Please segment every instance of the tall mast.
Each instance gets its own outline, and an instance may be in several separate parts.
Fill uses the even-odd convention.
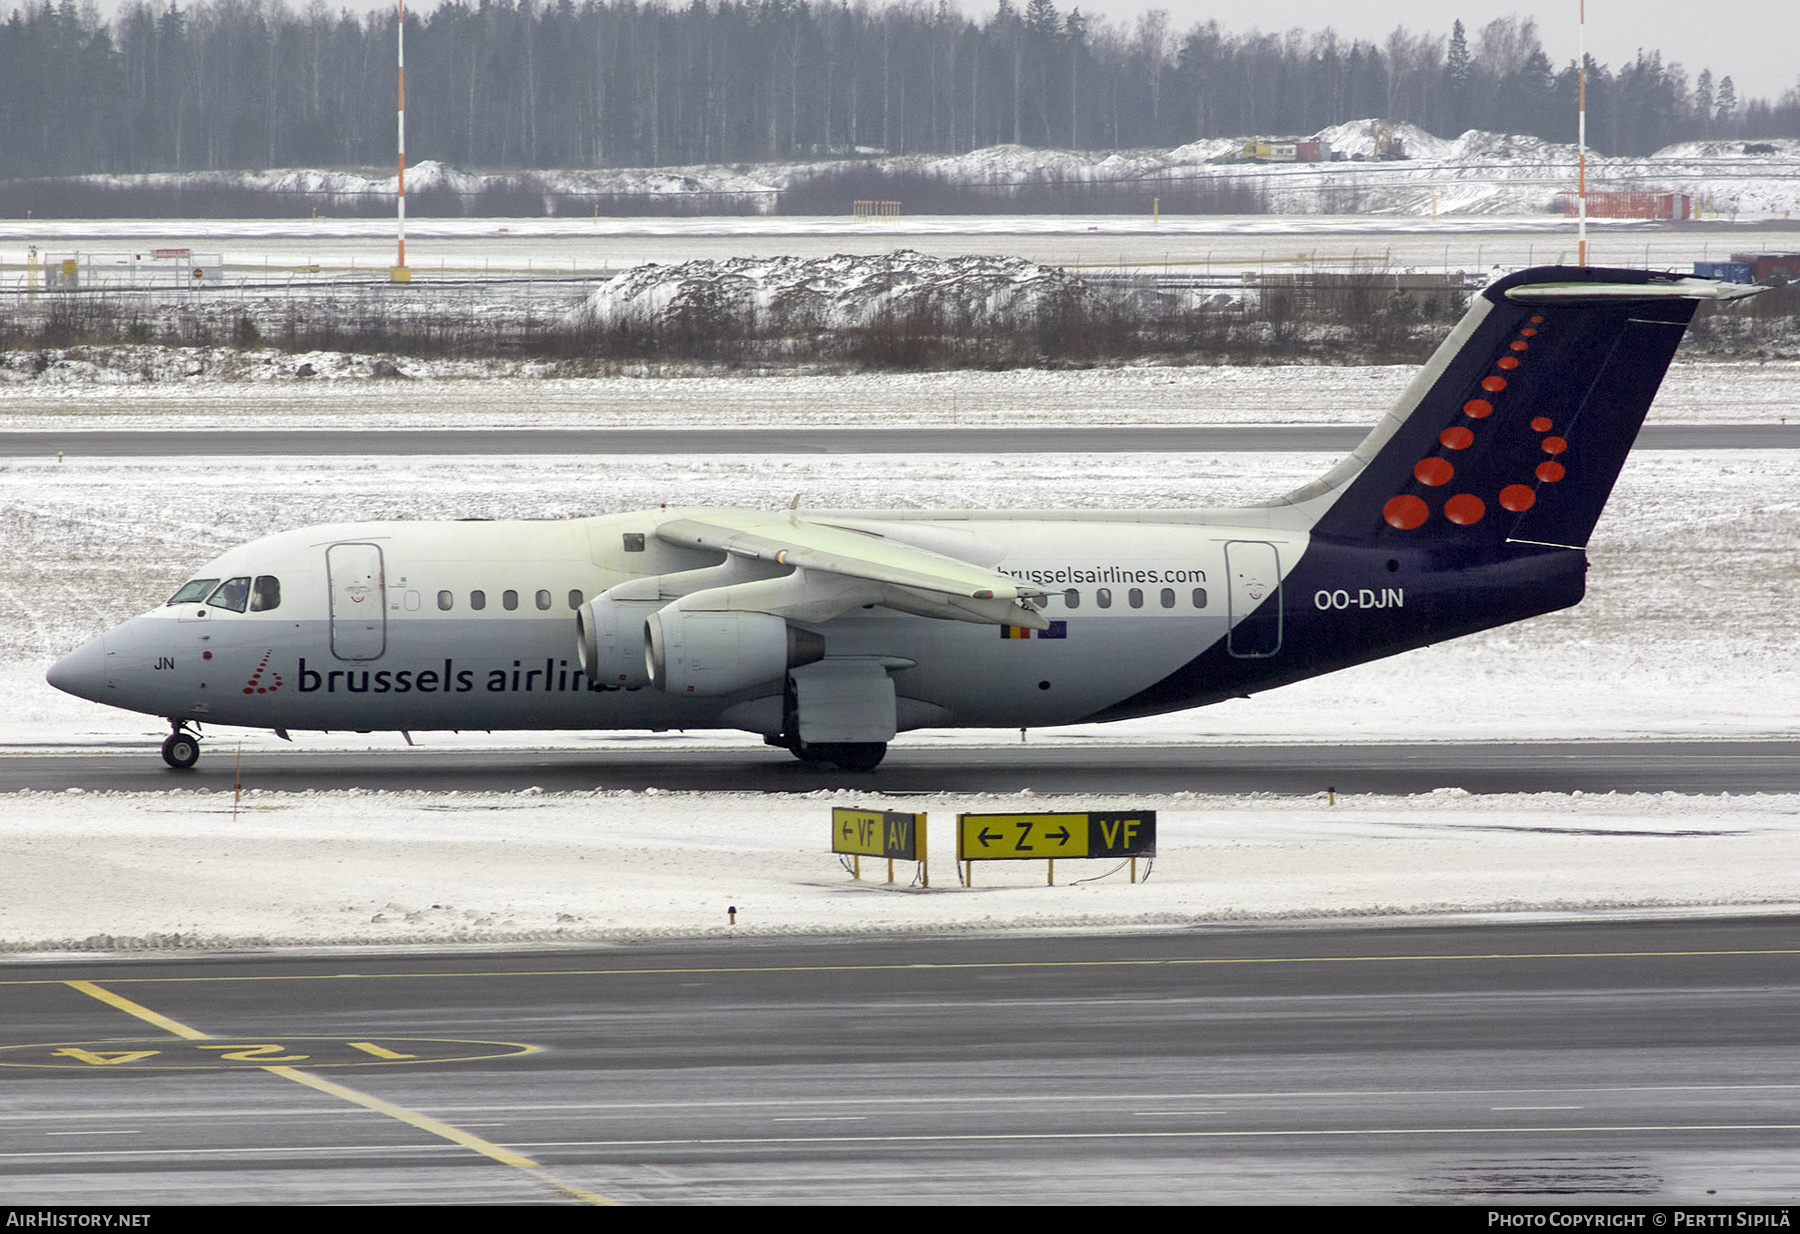
[[[398,108],[397,147],[397,272],[406,270],[405,241],[405,102],[404,79],[404,0],[397,0],[398,25],[397,30]]]
[[[1585,178],[1585,0],[1579,0],[1578,71],[1578,265],[1585,267],[1587,263],[1587,196]]]

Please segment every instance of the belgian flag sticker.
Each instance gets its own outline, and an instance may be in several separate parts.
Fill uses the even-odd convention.
[[[1051,621],[1048,629],[1035,631],[1035,637],[1039,639],[1066,639],[1066,621]],[[1028,639],[1034,636],[1034,632],[1028,628],[1009,625],[1000,626],[1001,638],[1009,640],[1019,640]]]

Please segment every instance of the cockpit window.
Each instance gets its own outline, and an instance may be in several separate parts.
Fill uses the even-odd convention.
[[[252,581],[249,576],[228,579],[219,585],[207,602],[214,607],[221,608],[236,612],[242,612],[246,609]]]
[[[178,590],[167,602],[169,606],[180,604],[202,602],[219,582],[215,577],[210,579],[198,579],[190,581]]]
[[[272,576],[258,576],[252,589],[250,601],[250,611],[255,612],[274,610],[280,606],[281,594],[279,578]]]

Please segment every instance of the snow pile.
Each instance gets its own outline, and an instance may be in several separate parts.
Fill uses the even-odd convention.
[[[1415,125],[1405,122],[1381,122],[1373,120],[1359,120],[1326,127],[1313,136],[1333,153],[1347,159],[1360,155],[1366,160],[1378,154],[1376,129],[1385,128],[1400,145],[1408,158],[1439,160],[1455,157],[1455,143],[1435,136]]]
[[[1205,139],[1168,151],[1087,151],[1035,148],[1011,144],[984,148],[955,156],[910,156],[884,159],[873,166],[888,172],[922,172],[955,184],[1001,184],[1024,185],[1079,183],[1107,183],[1150,178],[1180,168],[1193,168],[1236,153],[1242,144],[1236,139]],[[832,164],[813,171],[838,170]]]
[[[600,287],[574,315],[575,319],[608,328],[624,325],[655,327],[746,325],[759,332],[812,331],[867,327],[885,319],[924,317],[951,325],[1032,322],[1046,307],[1088,294],[1082,282],[1063,272],[1015,257],[973,256],[942,258],[901,250],[875,255],[838,255],[822,258],[740,258],[692,261],[670,266],[648,264],[635,267]]]

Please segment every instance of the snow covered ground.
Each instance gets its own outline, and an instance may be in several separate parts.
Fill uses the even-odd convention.
[[[195,793],[0,795],[0,947],[19,949],[294,943],[624,939],[724,931],[724,907],[738,905],[741,930],[833,932],[1173,924],[1203,920],[1701,907],[1763,910],[1800,904],[1800,797],[1501,796],[1339,799],[1149,797],[1122,803],[1162,811],[1163,852],[1150,883],[1042,887],[1042,867],[978,866],[974,890],[958,888],[949,857],[953,813],[1020,803],[975,795],[885,803],[931,813],[937,829],[930,893],[851,884],[823,850],[830,799],[606,792],[591,795],[249,794],[234,821],[229,798]],[[152,760],[163,725],[60,695],[41,680],[49,661],[92,634],[156,603],[208,555],[274,529],[347,518],[562,517],[667,503],[838,506],[1147,506],[1236,504],[1272,496],[1320,473],[1332,459],[1299,454],[1018,456],[637,456],[626,458],[11,458],[0,463],[0,751],[131,749]],[[1034,743],[1529,739],[1792,737],[1800,710],[1800,658],[1791,615],[1800,527],[1800,452],[1640,451],[1629,462],[1593,544],[1588,600],[1575,609],[1198,712],[1031,735]],[[1406,381],[1406,369],[1126,370],[907,377],[474,382],[443,379],[338,384],[204,382],[0,391],[0,426],[353,425],[892,423],[1083,423],[1366,422]],[[1776,419],[1794,413],[1794,366],[1678,366],[1653,415],[1698,421]],[[430,747],[623,745],[609,734],[431,735],[414,735]],[[717,743],[757,743],[751,735],[668,734],[657,742],[701,759]],[[399,737],[299,734],[301,747],[397,746]],[[923,732],[902,743],[980,745],[995,733]],[[723,821],[699,834],[678,824],[698,807]],[[247,733],[246,750],[278,745],[270,734]],[[1071,863],[1059,882],[1105,871]]]
[[[1576,147],[1532,137],[1471,130],[1454,139],[1441,139],[1407,123],[1388,125],[1405,146],[1405,161],[1258,165],[1229,162],[1241,145],[1236,139],[1209,139],[1166,150],[1076,151],[1000,145],[953,156],[913,155],[843,163],[793,163],[479,174],[425,160],[409,168],[409,194],[453,193],[472,205],[488,190],[522,188],[545,197],[545,212],[585,213],[584,205],[598,196],[645,194],[646,201],[729,199],[746,215],[768,215],[780,209],[780,192],[823,175],[865,173],[933,177],[951,184],[991,187],[1145,182],[1145,193],[1184,182],[1253,179],[1267,189],[1273,214],[1518,215],[1549,211],[1575,180]],[[1644,157],[1608,157],[1588,152],[1589,185],[1687,192],[1728,218],[1782,218],[1800,209],[1800,140],[1682,142]],[[93,185],[194,190],[209,187],[350,204],[393,197],[396,179],[379,171],[276,170],[81,176]],[[1374,154],[1373,121],[1361,120],[1329,127],[1314,135],[1347,159]],[[423,235],[439,221],[418,219]]]
[[[1411,366],[1122,366],[1116,368],[820,375],[656,375],[648,369],[620,378],[549,378],[541,365],[516,362],[466,362],[387,357],[409,380],[374,379],[381,357],[230,349],[119,348],[50,350],[42,373],[19,352],[0,371],[0,431],[133,429],[328,428],[350,431],[401,428],[615,428],[992,426],[1348,424],[1371,424],[1412,379]],[[1678,362],[1671,367],[1649,416],[1652,423],[1800,423],[1800,363]],[[315,367],[312,379],[294,377],[302,363]]]
[[[1800,796],[1471,795],[1452,789],[1421,796],[1312,798],[1173,796],[1121,799],[959,795],[892,800],[848,792],[787,796],[610,791],[598,785],[592,793],[491,795],[431,793],[247,793],[236,810],[230,793],[11,794],[0,797],[0,951],[43,951],[287,945],[621,941],[730,934],[846,934],[1039,928],[1160,927],[1207,922],[1630,910],[1791,911],[1800,901]],[[953,852],[956,811],[1129,808],[1158,809],[1159,855],[1137,886],[1118,862],[1062,861],[1048,887],[1042,862],[977,863],[973,888],[960,886]],[[911,885],[917,867],[899,862],[890,888],[881,862],[865,859],[859,884],[829,852],[830,807],[850,804],[928,813],[931,839],[930,889]]]

